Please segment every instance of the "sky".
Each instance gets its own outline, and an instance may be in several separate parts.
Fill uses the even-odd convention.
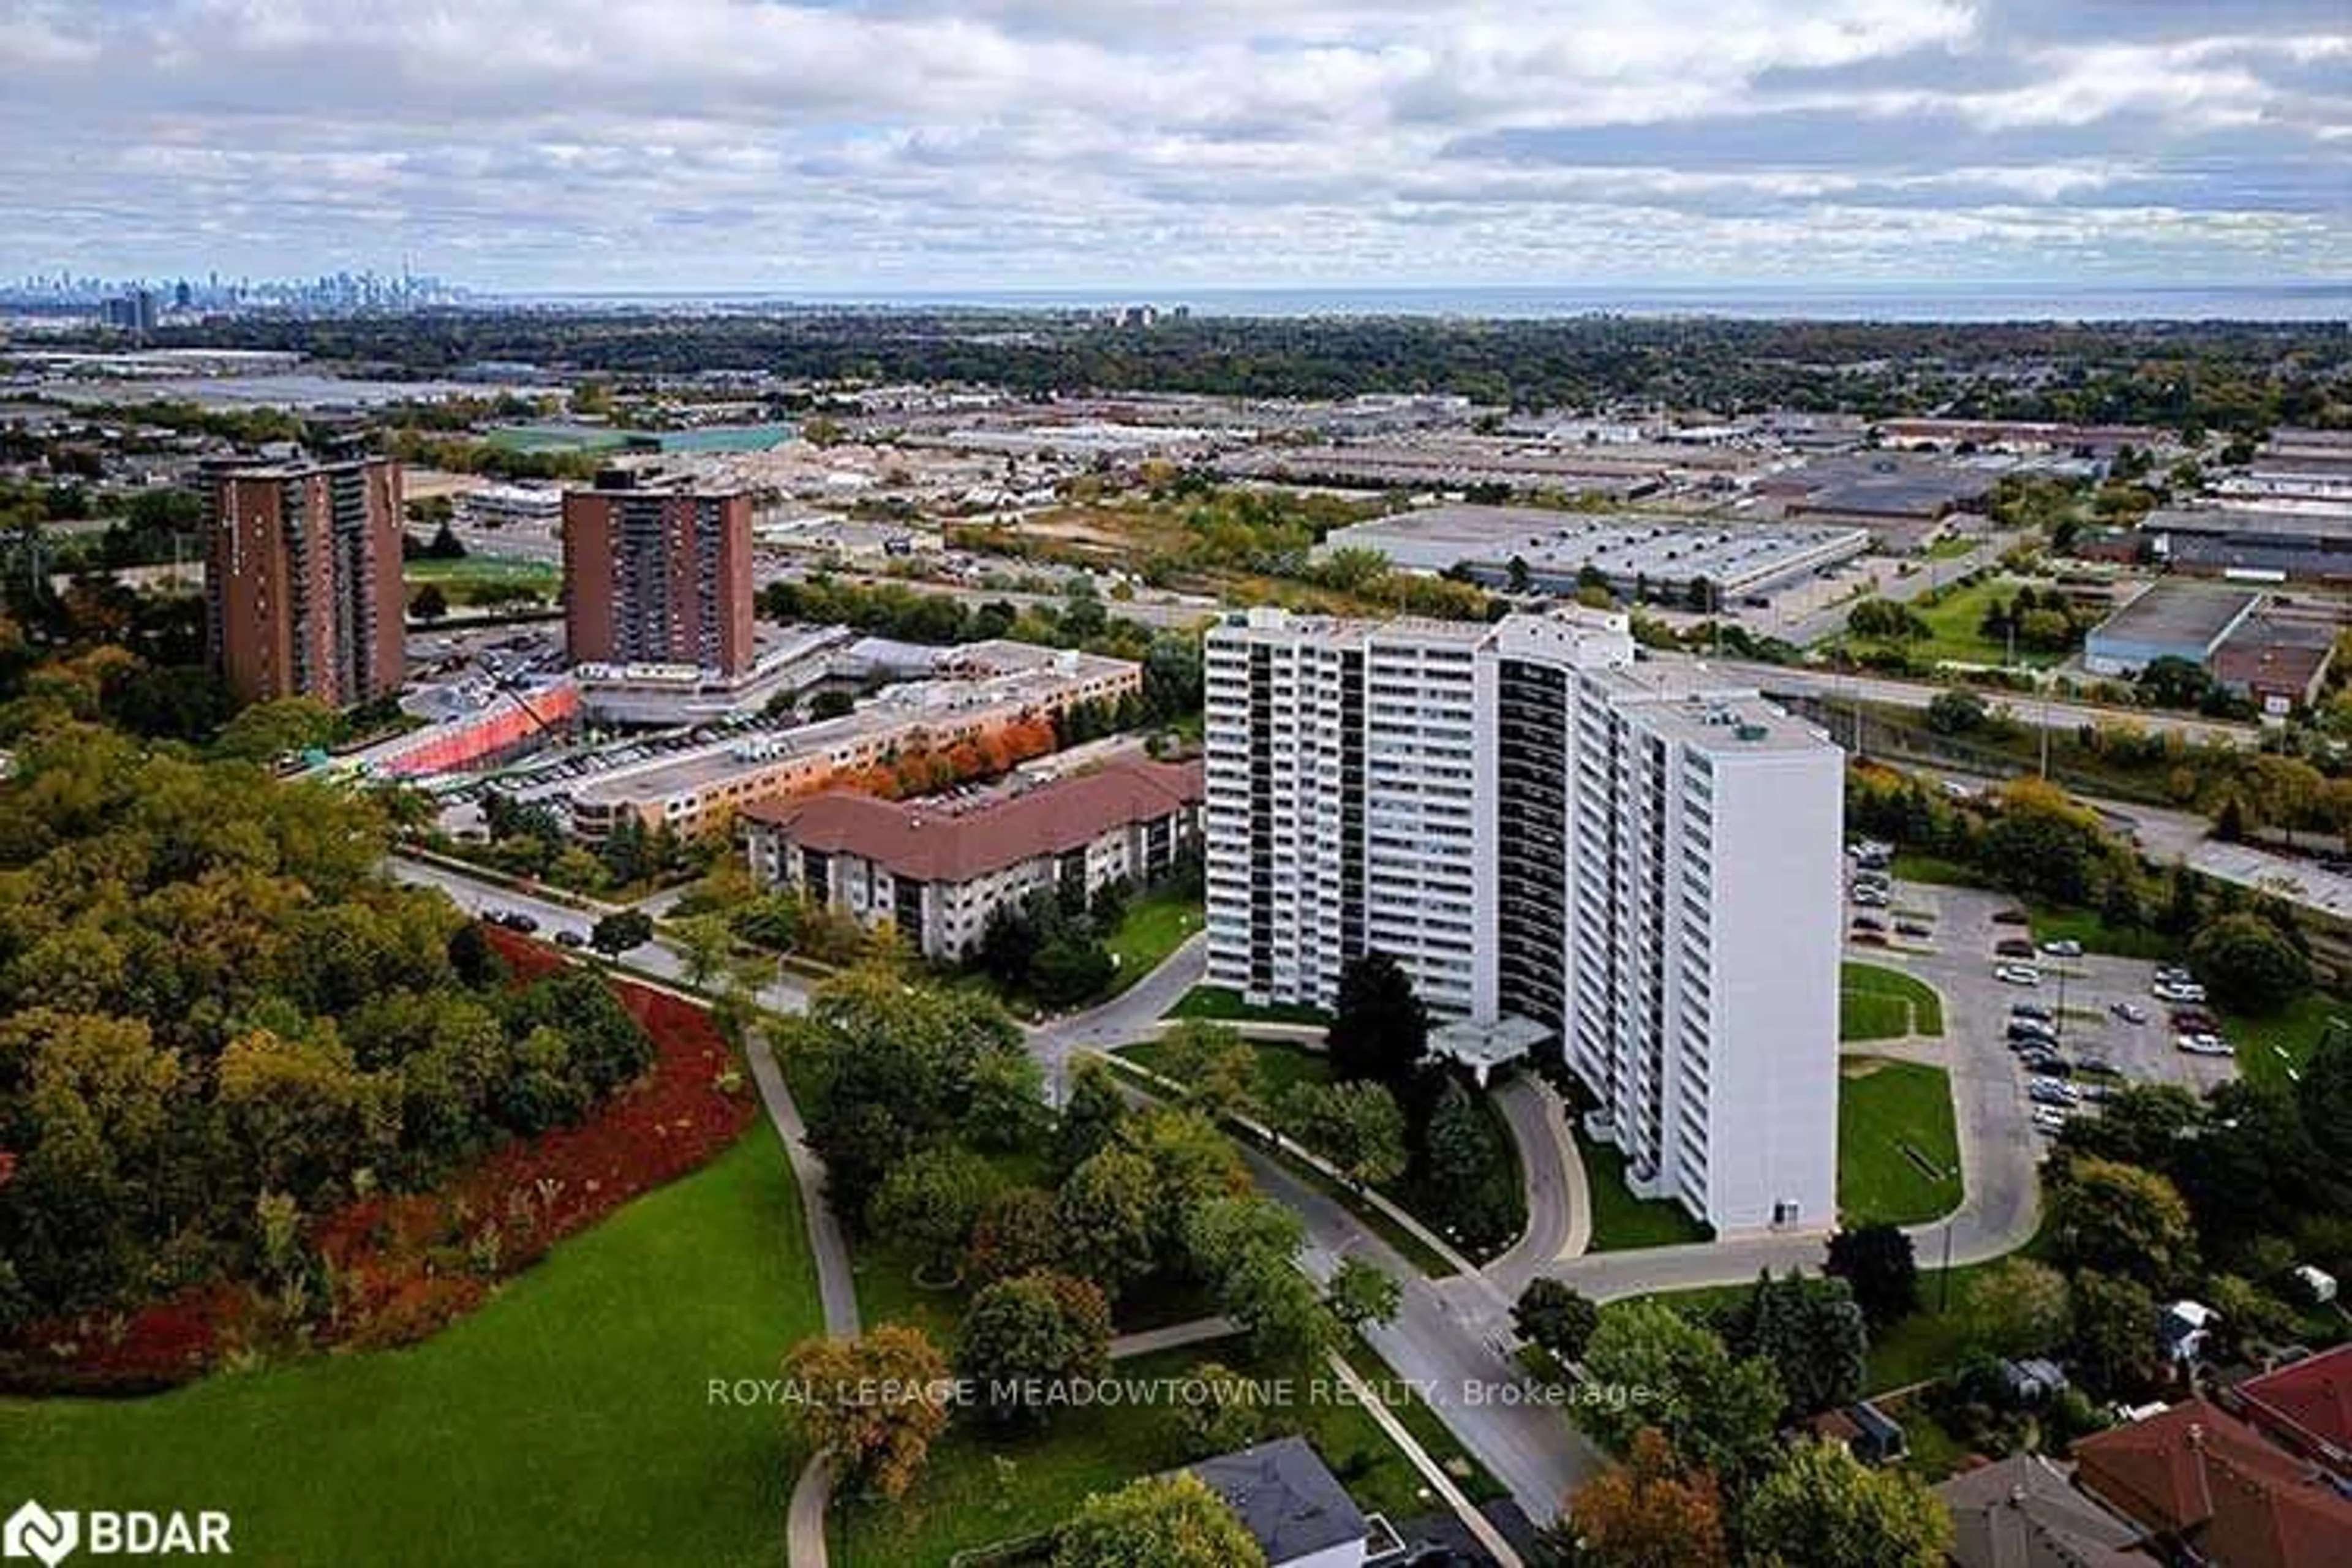
[[[483,289],[810,292],[1400,287],[2049,282],[2234,285],[2352,279],[2352,0],[0,0],[0,277],[68,269],[110,276],[289,276],[403,263]]]

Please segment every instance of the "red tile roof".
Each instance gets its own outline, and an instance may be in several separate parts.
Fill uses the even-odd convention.
[[[922,801],[892,802],[841,790],[794,800],[761,801],[744,806],[745,820],[774,826],[805,850],[857,855],[910,880],[961,882],[1040,857],[1073,850],[1116,828],[1156,818],[1200,802],[1203,795],[1202,766],[1129,759],[959,813]]]
[[[2152,1531],[2176,1539],[2230,1568],[2338,1568],[2352,1558],[2352,1503],[2336,1492],[2315,1468],[2265,1440],[2259,1432],[2203,1399],[2194,1399],[2147,1420],[2084,1439],[2074,1447],[2080,1485]]]
[[[2352,1343],[2284,1366],[2239,1384],[2233,1392],[2246,1405],[2247,1419],[2342,1473],[2352,1469]]]

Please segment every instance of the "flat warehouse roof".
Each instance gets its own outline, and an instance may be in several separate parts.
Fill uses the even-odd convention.
[[[2112,616],[2090,635],[2100,640],[2210,647],[2246,615],[2261,596],[2256,593],[2221,585],[2165,579],[2157,583]]]
[[[1673,582],[1701,576],[1729,585],[1748,583],[1808,565],[1822,553],[1861,553],[1870,541],[1864,531],[1827,525],[1674,521],[1621,514],[1591,515],[1528,507],[1494,507],[1460,504],[1419,510],[1331,531],[1320,551],[1362,548],[1381,551],[1401,564],[1437,569],[1461,563],[1504,565],[1516,555],[1535,570],[1591,567],[1615,577],[1650,576]]]

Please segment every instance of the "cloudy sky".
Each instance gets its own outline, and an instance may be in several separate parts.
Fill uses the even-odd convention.
[[[1540,286],[1982,280],[2236,283],[2352,277],[2352,0],[0,0],[0,272],[292,274],[401,262],[493,289],[757,289],[792,291],[1492,284]]]

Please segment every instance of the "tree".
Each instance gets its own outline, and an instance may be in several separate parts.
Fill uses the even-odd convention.
[[[1225,1115],[1243,1109],[1255,1098],[1259,1065],[1255,1050],[1232,1026],[1193,1018],[1180,1021],[1160,1037],[1160,1050],[1166,1074],[1188,1086],[1192,1102],[1211,1115]]]
[[[1565,1362],[1580,1361],[1599,1322],[1600,1307],[1577,1290],[1559,1280],[1540,1277],[1528,1282],[1513,1309],[1514,1328],[1522,1338],[1541,1347]]]
[[[1734,1356],[1759,1356],[1772,1363],[1795,1415],[1805,1416],[1850,1403],[1859,1395],[1866,1368],[1867,1333],[1864,1317],[1845,1280],[1831,1278],[1807,1279],[1794,1269],[1781,1278],[1762,1272],[1748,1294],[1717,1314],[1716,1325]]]
[[[1039,946],[1029,963],[1028,982],[1041,1002],[1051,1007],[1067,1007],[1097,995],[1108,988],[1116,975],[1116,967],[1105,944],[1089,931],[1073,925],[1056,933]]]
[[[1329,1348],[1338,1336],[1338,1322],[1296,1263],[1305,1235],[1298,1216],[1265,1197],[1254,1194],[1216,1198],[1185,1212],[1182,1247],[1193,1272],[1207,1282],[1221,1310],[1248,1331],[1253,1350],[1261,1357],[1308,1358]]]
[[[725,915],[715,912],[687,917],[672,923],[671,943],[678,954],[688,986],[702,990],[724,968],[734,949],[734,932]]]
[[[1213,1456],[1251,1447],[1265,1438],[1268,1423],[1268,1391],[1255,1380],[1217,1362],[1203,1362],[1192,1370],[1189,1383],[1196,1396],[1187,1398],[1177,1410],[1186,1454],[1197,1457]]]
[[[2136,677],[2142,700],[2152,706],[2183,709],[2196,708],[2210,689],[2211,678],[2202,667],[2192,660],[2168,655],[2149,661]]]
[[[1825,1273],[1848,1282],[1869,1323],[1882,1328],[1908,1315],[1917,1305],[1918,1276],[1914,1243],[1900,1228],[1890,1224],[1874,1224],[1835,1233],[1829,1243]]]
[[[1426,1137],[1425,1185],[1433,1197],[1440,1223],[1461,1242],[1475,1248],[1496,1245],[1507,1238],[1512,1217],[1507,1187],[1514,1178],[1507,1152],[1497,1145],[1497,1134],[1470,1094],[1456,1079],[1447,1079],[1430,1120]]]
[[[912,1245],[935,1280],[950,1274],[995,1184],[993,1172],[985,1161],[960,1145],[949,1144],[916,1152],[889,1172],[876,1193],[870,1210],[870,1222],[879,1232]]]
[[[2221,915],[2206,923],[2195,935],[2189,949],[2189,963],[2218,1002],[2228,1007],[2260,1013],[2274,1012],[2310,989],[2312,979],[2309,961],[2278,928],[2258,914],[2243,912]]]
[[[1035,1186],[1017,1185],[994,1193],[982,1204],[972,1225],[964,1261],[968,1275],[982,1284],[1053,1268],[1061,1257],[1062,1240],[1054,1194]]]
[[[1404,1119],[1394,1094],[1382,1083],[1361,1080],[1329,1083],[1303,1082],[1294,1087],[1283,1102],[1285,1130],[1339,1168],[1357,1186],[1382,1184],[1402,1175],[1406,1163]]]
[[[923,1468],[931,1442],[947,1425],[948,1412],[943,1394],[950,1376],[949,1363],[919,1329],[885,1323],[855,1341],[823,1338],[803,1341],[784,1358],[783,1375],[798,1397],[789,1407],[800,1436],[809,1447],[831,1452],[845,1477],[893,1500],[902,1497]]]
[[[2158,1368],[2157,1353],[2158,1304],[2152,1292],[2134,1279],[2084,1268],[2073,1275],[2074,1327],[2069,1347],[2083,1374],[2094,1388],[2115,1397],[2137,1394],[2152,1384]]]
[[[1342,1080],[1369,1079],[1401,1089],[1426,1055],[1429,1015],[1399,963],[1389,954],[1373,950],[1349,961],[1341,971],[1333,1020],[1326,1034],[1326,1047],[1334,1077]]]
[[[956,1373],[979,1389],[982,1415],[997,1424],[1034,1424],[1055,1404],[1067,1403],[1059,1391],[1072,1384],[1100,1375],[1107,1367],[1112,1324],[1102,1291],[1090,1281],[1039,1271],[986,1286],[973,1300],[962,1321],[956,1357]]]
[[[1861,1465],[1841,1444],[1806,1440],[1789,1448],[1756,1488],[1742,1510],[1742,1535],[1750,1561],[1795,1568],[1941,1568],[1953,1537],[1951,1516],[1919,1479],[1900,1468],[1874,1469]]]
[[[1576,1542],[1574,1560],[1581,1568],[1710,1568],[1729,1563],[1719,1489],[1711,1474],[1685,1469],[1661,1432],[1645,1426],[1634,1435],[1625,1463],[1610,1468],[1578,1489],[1569,1500],[1567,1526]]]
[[[428,624],[436,623],[446,616],[450,607],[446,594],[438,584],[428,583],[418,589],[409,601],[409,612],[416,620]]]
[[[1129,1113],[1107,1067],[1090,1058],[1077,1063],[1068,1100],[1061,1111],[1055,1132],[1056,1164],[1064,1172],[1073,1171],[1111,1143]]]
[[[1139,1479],[1114,1492],[1091,1496],[1058,1533],[1052,1568],[1265,1568],[1267,1560],[1262,1548],[1226,1503],[1191,1472]]]
[[[592,927],[589,942],[597,952],[614,957],[641,946],[652,939],[655,930],[651,918],[639,910],[625,909],[599,918]]]
[[[1156,1176],[1150,1160],[1123,1148],[1110,1146],[1089,1157],[1073,1172],[1058,1194],[1057,1213],[1063,1237],[1063,1255],[1071,1268],[1101,1287],[1109,1298],[1152,1271],[1160,1260],[1156,1248]]]
[[[1391,1275],[1359,1258],[1343,1258],[1326,1287],[1325,1304],[1335,1318],[1348,1327],[1360,1330],[1368,1324],[1386,1324],[1393,1321],[1402,1305],[1402,1286]]]
[[[1988,720],[1989,710],[1983,700],[1972,692],[1953,689],[1940,692],[1931,700],[1926,711],[1927,723],[1938,733],[1957,735],[1969,733],[1982,727]]]
[[[268,763],[284,757],[326,747],[340,729],[340,717],[331,705],[311,697],[292,697],[252,704],[236,714],[216,737],[214,749],[222,756]]]
[[[2067,1279],[2059,1270],[2029,1258],[2012,1256],[1970,1281],[1963,1290],[1959,1304],[1959,1316],[1967,1343],[1986,1352],[2011,1359],[2053,1354],[2065,1343],[2072,1330],[2072,1297]]]
[[[1734,1359],[1721,1337],[1662,1304],[1632,1300],[1604,1305],[1582,1362],[1592,1385],[1624,1394],[1581,1406],[1579,1421],[1601,1441],[1623,1452],[1643,1426],[1657,1427],[1676,1453],[1718,1476],[1738,1480],[1757,1469],[1769,1452],[1788,1399],[1770,1363],[1759,1358]]]
[[[2049,1224],[2054,1253],[2070,1266],[2112,1272],[2161,1289],[2186,1274],[2195,1259],[2196,1236],[2189,1209],[2172,1182],[2160,1174],[2112,1161],[2087,1158],[2070,1161],[2057,1174],[2049,1194]]]
[[[2352,1169],[2352,1028],[2331,1023],[2303,1068],[2303,1077],[2296,1086],[2296,1096],[2304,1123],[2318,1151],[2338,1170]]]

